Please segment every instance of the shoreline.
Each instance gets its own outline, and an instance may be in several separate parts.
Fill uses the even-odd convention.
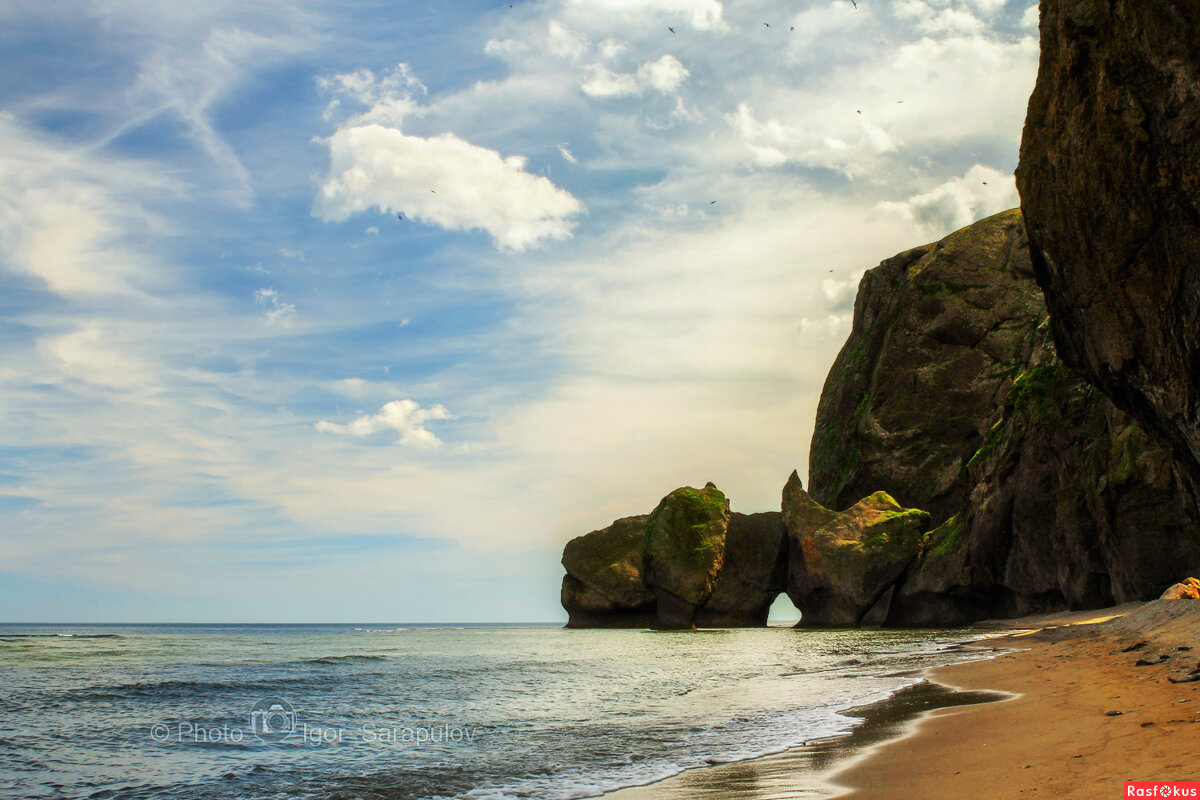
[[[850,733],[751,760],[692,769],[655,783],[606,793],[605,800],[679,800],[709,797],[736,800],[792,800],[796,798],[836,798],[840,800],[947,800],[973,796],[1098,798],[1122,796],[1124,780],[1200,780],[1200,682],[1170,684],[1168,674],[1182,675],[1200,659],[1200,603],[1156,601],[1113,608],[983,623],[977,629],[984,637],[965,640],[962,647],[997,650],[993,656],[923,670],[922,682],[900,690],[880,702],[842,713],[863,718]],[[1136,667],[1138,657],[1155,659],[1168,656],[1162,663]],[[1145,641],[1136,652],[1124,649]],[[1021,649],[1002,650],[1005,643]]]

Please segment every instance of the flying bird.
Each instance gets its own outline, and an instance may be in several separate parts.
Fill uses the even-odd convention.
[[[789,29],[790,32],[794,32],[795,29],[794,26],[791,26]]]
[[[402,221],[405,220],[403,213],[397,213],[397,218]]]
[[[670,26],[668,26],[668,30],[672,33],[675,34],[676,32],[674,28]]]
[[[855,9],[857,9],[857,4],[856,0],[850,0]]]
[[[768,23],[764,22],[762,23],[765,27],[770,28],[771,28],[771,25]]]
[[[711,201],[710,200],[710,205],[713,205],[717,203],[717,201],[715,200]]]
[[[858,111],[857,109],[857,114],[861,116],[862,113],[860,108]]]
[[[982,185],[987,186],[988,184],[985,180],[984,182],[983,180]]]
[[[436,193],[436,190],[431,188],[431,190],[430,188],[431,193]]]

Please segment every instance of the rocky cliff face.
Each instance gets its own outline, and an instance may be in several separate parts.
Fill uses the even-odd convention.
[[[938,243],[889,259],[863,277],[852,333],[832,370],[823,393],[810,457],[814,498],[835,507],[844,503],[844,487],[885,486],[907,504],[937,509],[934,530],[897,586],[885,618],[888,625],[963,624],[987,616],[1010,616],[1059,607],[1085,608],[1154,597],[1200,560],[1200,534],[1193,523],[1198,517],[1181,471],[1168,450],[1154,445],[1140,426],[1059,360],[1050,336],[1047,312],[1033,278],[1019,211],[978,222]]]
[[[965,466],[982,442],[1016,373],[1029,357],[1033,332],[1045,317],[1045,309],[1033,278],[1019,212],[1013,211],[984,220],[934,243],[899,254],[866,273],[859,287],[851,335],[832,368],[821,397],[810,453],[810,489],[816,501],[838,510],[875,491],[886,491],[904,505],[928,510],[937,525],[960,511],[969,489]]]
[[[1050,309],[1055,343],[1064,362],[1080,371],[1119,406],[1141,422],[1152,436],[1173,450],[1187,474],[1195,497],[1200,494],[1200,54],[1195,33],[1200,29],[1200,1],[1157,3],[1134,0],[1044,0],[1042,4],[1040,72],[1029,106],[1017,178],[1032,245],[1033,264]]]

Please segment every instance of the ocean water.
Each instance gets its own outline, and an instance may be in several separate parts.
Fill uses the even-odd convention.
[[[325,800],[425,798],[581,798],[664,778],[689,768],[759,756],[848,731],[857,721],[837,712],[884,698],[916,680],[913,670],[979,656],[956,649],[965,634],[948,632],[805,631],[782,628],[688,632],[569,630],[545,626],[407,626],[357,625],[0,626],[0,797],[42,798],[321,798]]]

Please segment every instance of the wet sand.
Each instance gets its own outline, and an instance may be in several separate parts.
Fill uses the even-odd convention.
[[[966,797],[1011,798],[1044,797],[1088,799],[1122,797],[1125,780],[1200,780],[1200,682],[1171,683],[1167,677],[1185,677],[1200,661],[1200,602],[1163,601],[1107,611],[1029,618],[1002,624],[1039,629],[987,642],[989,647],[1023,648],[996,658],[935,669],[927,676],[937,684],[922,684],[857,714],[865,719],[852,735],[759,759],[690,771],[656,784],[608,794],[610,800],[682,800],[686,798],[730,798],[736,800],[839,797],[849,800],[959,800]],[[1163,662],[1139,667],[1136,662],[1163,658]]]

